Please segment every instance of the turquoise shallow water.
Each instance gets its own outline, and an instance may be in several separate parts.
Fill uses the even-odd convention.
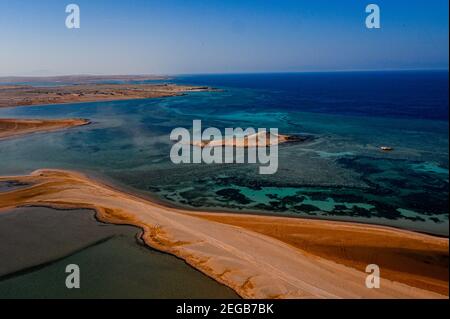
[[[312,104],[316,100],[292,99],[288,108],[285,103],[289,95],[272,88],[251,88],[235,86],[222,86],[223,91],[195,93],[171,98],[0,109],[0,117],[35,117],[46,118],[79,117],[91,119],[94,124],[61,132],[33,135],[0,142],[0,175],[23,174],[39,168],[66,168],[93,172],[121,184],[188,208],[295,215],[301,217],[350,220],[389,225],[444,235],[448,235],[448,121],[430,116],[422,118],[411,113],[406,116],[371,114],[359,114],[355,112],[327,112],[292,106],[297,103],[301,106]],[[175,165],[170,162],[169,154],[172,143],[169,139],[170,131],[176,127],[191,128],[193,119],[201,119],[204,127],[213,126],[222,129],[226,127],[275,127],[284,134],[306,134],[312,138],[305,142],[280,146],[279,152],[279,169],[275,175],[258,175],[258,165],[239,164],[219,165],[193,164]],[[415,96],[413,91],[405,102],[413,106],[426,104],[426,96]],[[393,152],[380,152],[380,145],[388,145],[394,148]],[[315,102],[332,104],[332,97]],[[434,107],[436,100],[430,97],[430,107]],[[350,95],[344,101],[355,104]],[[203,78],[196,78],[190,82],[200,82]],[[401,96],[395,100],[399,105]],[[341,98],[339,105],[345,105]]]

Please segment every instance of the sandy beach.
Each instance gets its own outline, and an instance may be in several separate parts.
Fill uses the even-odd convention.
[[[336,262],[364,272],[367,265],[373,263],[380,266],[384,278],[444,294],[448,294],[448,239],[440,240],[433,236],[421,235],[407,231],[386,227],[352,223],[281,217],[233,214],[193,214],[205,219],[237,226],[269,236],[280,240],[312,255]]]
[[[14,181],[24,186],[0,194],[0,209],[5,210],[20,206],[35,205],[52,207],[89,208],[97,210],[97,217],[105,222],[134,225],[144,229],[143,239],[147,245],[182,258],[190,265],[231,288],[244,298],[448,298],[448,239],[385,227],[371,226],[359,224],[274,217],[201,213],[167,207],[152,201],[126,193],[77,172],[54,170],[38,170],[27,176],[0,177],[0,181]],[[380,289],[368,289],[365,285],[366,274],[362,271],[364,264],[369,263],[379,263],[382,277]]]
[[[73,127],[81,126],[90,124],[90,121],[85,119],[58,119],[54,120],[30,119],[0,119],[0,139],[12,137],[16,137],[28,134],[42,132],[47,132],[70,128]]]

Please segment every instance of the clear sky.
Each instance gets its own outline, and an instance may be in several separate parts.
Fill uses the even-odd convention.
[[[448,69],[448,0],[298,0],[294,1],[276,0],[161,0],[0,0],[0,75],[116,74],[168,74],[191,73],[267,72],[403,69]],[[365,6],[370,3],[377,3],[381,9],[381,29],[371,31],[365,27]],[[77,3],[81,10],[81,29],[70,30],[65,27],[65,6],[70,3]]]

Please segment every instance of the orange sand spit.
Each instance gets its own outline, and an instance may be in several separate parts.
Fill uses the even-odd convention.
[[[16,181],[29,185],[7,192],[0,192],[0,210],[26,205],[39,205],[53,207],[90,208],[97,210],[98,218],[111,223],[136,225],[144,229],[143,240],[150,246],[177,256],[199,270],[233,289],[244,298],[447,298],[448,281],[441,277],[444,269],[448,272],[448,239],[384,227],[368,226],[360,224],[301,220],[279,217],[216,215],[208,213],[197,213],[168,207],[118,190],[78,173],[58,170],[38,170],[27,176],[0,177],[0,181]],[[379,262],[382,277],[380,289],[368,289],[365,285],[366,274],[362,270],[362,264]]]
[[[448,240],[444,239],[440,240],[430,236],[418,236],[414,233],[388,228],[361,224],[279,217],[250,215],[224,214],[194,214],[198,216],[213,221],[239,226],[280,240],[308,253],[363,271],[370,264],[377,264],[381,269],[383,277],[443,294],[448,294],[449,275],[448,268],[449,257]]]
[[[0,139],[10,137],[15,137],[27,134],[39,132],[45,132],[58,130],[78,126],[86,125],[90,123],[90,121],[83,119],[63,119],[51,120],[29,119],[0,119]]]

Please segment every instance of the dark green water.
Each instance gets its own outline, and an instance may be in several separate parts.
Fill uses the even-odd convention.
[[[93,212],[88,210],[59,210],[37,207],[19,208],[9,212],[1,212],[0,217],[0,299],[5,298],[237,298],[236,294],[230,289],[218,283],[190,267],[181,260],[170,255],[157,252],[144,246],[135,238],[140,230],[134,227],[103,224],[95,220]],[[77,264],[80,268],[80,289],[68,289],[65,284],[66,276],[65,269],[68,264]]]

